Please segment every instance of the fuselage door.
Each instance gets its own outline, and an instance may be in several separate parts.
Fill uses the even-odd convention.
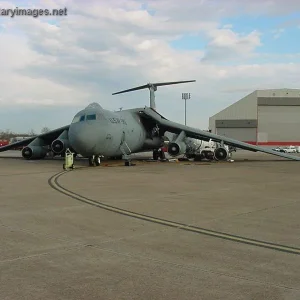
[[[119,144],[123,144],[125,141],[126,135],[124,130],[122,133],[121,139],[121,143]]]

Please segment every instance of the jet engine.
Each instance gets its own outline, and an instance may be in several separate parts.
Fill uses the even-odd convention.
[[[214,152],[214,156],[215,160],[225,160],[227,159],[229,154],[226,148],[222,147],[218,147],[220,148],[216,148]]]
[[[55,140],[54,140],[51,145],[51,150],[56,154],[60,154],[66,151],[67,148],[69,148],[69,141],[65,139],[61,139],[59,138]]]
[[[184,131],[182,131],[178,136],[175,141],[170,142],[168,145],[168,151],[169,155],[173,156],[177,156],[185,153],[187,148],[186,144],[184,140],[186,136]]]
[[[48,151],[45,147],[41,146],[27,146],[22,149],[22,154],[23,158],[28,159],[41,159],[45,157]]]
[[[51,149],[53,153],[57,155],[59,154],[63,154],[66,150],[66,149],[70,147],[70,144],[68,138],[68,130],[64,130],[51,144]]]
[[[177,156],[185,153],[186,149],[186,146],[184,142],[170,142],[168,146],[168,153],[172,156]]]

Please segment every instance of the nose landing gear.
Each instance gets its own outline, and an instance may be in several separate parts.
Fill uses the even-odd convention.
[[[89,166],[100,166],[101,160],[99,155],[94,155],[91,157],[89,157]]]

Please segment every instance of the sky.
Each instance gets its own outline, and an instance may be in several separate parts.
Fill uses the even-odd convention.
[[[156,109],[167,118],[184,124],[184,103],[181,94],[187,92],[191,93],[191,98],[187,103],[187,125],[207,130],[209,117],[257,89],[300,88],[300,0],[251,0],[152,0],[147,1],[137,0],[61,0],[25,1],[0,1],[0,11],[17,8],[67,9],[67,16],[0,16],[0,129],[26,133],[32,129],[38,133],[45,126],[53,129],[69,124],[76,113],[92,102],[98,102],[105,109],[114,110],[149,106],[149,90],[144,90],[111,96],[115,92],[152,82],[187,80],[196,80],[196,83],[159,87],[156,93]]]

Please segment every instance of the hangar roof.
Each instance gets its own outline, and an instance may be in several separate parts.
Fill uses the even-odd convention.
[[[234,119],[238,117],[242,119],[253,119],[256,115],[257,99],[261,97],[278,98],[299,98],[300,101],[300,89],[292,89],[285,88],[281,89],[258,89],[247,95],[241,99],[225,108],[214,115],[210,118],[215,118],[221,116],[221,115],[227,118],[233,117]]]
[[[259,97],[289,97],[287,98],[292,97],[299,98],[300,96],[300,89],[291,89],[285,88],[283,89],[271,89],[257,90],[255,91],[258,98]]]

